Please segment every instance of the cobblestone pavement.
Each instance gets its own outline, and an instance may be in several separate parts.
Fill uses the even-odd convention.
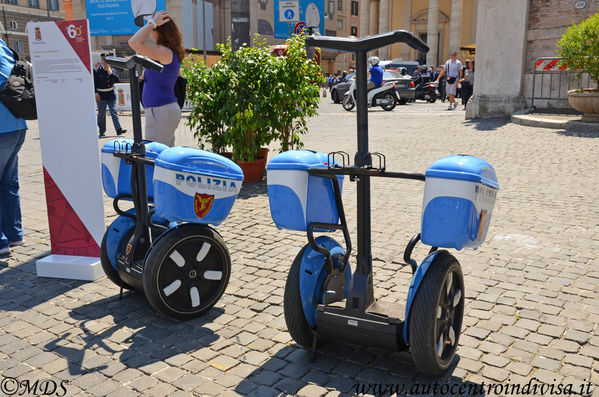
[[[35,277],[35,260],[50,253],[37,125],[33,122],[20,158],[20,171],[26,244],[13,250],[12,258],[0,260],[0,374],[22,380],[50,379],[67,381],[68,396],[84,393],[94,395],[273,395],[331,396],[354,393],[356,383],[386,383],[404,385],[406,391],[417,385],[434,382],[455,384],[508,383],[524,385],[534,378],[552,384],[599,384],[599,198],[596,179],[599,166],[599,134],[537,129],[511,124],[501,118],[467,123],[463,111],[445,112],[443,103],[400,106],[394,112],[370,111],[370,150],[386,153],[389,170],[422,172],[436,159],[451,153],[467,153],[485,158],[496,168],[501,188],[486,243],[478,251],[455,252],[462,265],[466,284],[466,309],[457,362],[444,377],[432,380],[421,377],[412,365],[409,354],[378,351],[340,343],[330,343],[321,350],[315,363],[310,363],[308,352],[294,344],[286,330],[282,307],[285,280],[292,260],[306,242],[304,233],[277,230],[270,218],[265,182],[245,186],[228,219],[218,228],[228,245],[234,265],[231,280],[223,299],[204,317],[179,324],[154,313],[140,293],[130,293],[120,301],[117,288],[105,277],[93,283]],[[400,306],[405,301],[411,273],[402,263],[402,252],[410,237],[419,231],[423,183],[412,181],[373,180],[373,245],[376,296]],[[319,118],[312,120],[305,140],[306,148],[355,152],[355,112],[349,114],[326,100]],[[346,181],[343,194],[350,224],[355,225],[355,184]],[[181,127],[177,142],[192,143],[190,132]],[[107,223],[114,218],[109,199],[105,200]],[[421,259],[426,252],[423,247],[414,254]],[[131,126],[130,117],[122,117],[126,128]]]

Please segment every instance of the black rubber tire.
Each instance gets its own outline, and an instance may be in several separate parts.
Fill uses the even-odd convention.
[[[355,102],[352,100],[350,95],[344,95],[342,102],[342,104],[343,108],[347,111],[352,111],[355,106]]]
[[[446,251],[441,251],[434,260],[419,287],[411,308],[409,326],[409,340],[412,357],[415,364],[422,374],[433,377],[440,375],[450,367],[455,356],[459,340],[464,310],[464,281],[460,265],[456,258]],[[457,280],[457,285],[460,289],[461,295],[455,308],[450,328],[453,328],[455,341],[448,347],[449,351],[445,352],[447,341],[443,344],[441,358],[437,352],[438,343],[441,339],[437,327],[438,310],[441,309],[440,302],[442,295],[442,289],[447,288],[446,281],[448,274],[452,274],[452,287]],[[457,290],[451,294],[457,295]]]
[[[407,104],[408,100],[404,98],[400,98],[398,102],[399,105],[403,105]]]
[[[429,103],[434,103],[436,102],[436,98],[435,97],[431,97],[429,100]]]
[[[391,101],[389,105],[381,105],[382,108],[386,111],[391,111],[395,108],[396,104],[396,101],[394,95],[389,92],[387,92],[384,96],[386,97],[387,101]]]
[[[200,316],[211,309],[218,301],[225,291],[229,281],[231,270],[231,260],[226,244],[220,235],[210,227],[198,224],[183,224],[165,233],[154,245],[147,254],[144,265],[143,281],[145,294],[152,307],[161,313],[169,317],[181,320],[186,320]],[[166,261],[173,261],[168,257],[183,243],[189,243],[191,239],[201,240],[210,244],[210,248],[215,248],[213,258],[218,258],[220,262],[213,261],[209,263],[209,267],[216,267],[222,273],[216,283],[207,282],[208,286],[197,284],[197,290],[208,291],[207,301],[199,298],[202,292],[198,292],[199,306],[186,310],[174,307],[164,300],[167,300],[160,291],[160,273]],[[203,258],[199,263],[195,257],[190,263],[194,264],[191,270],[196,269],[198,276],[201,271],[198,266],[203,265]],[[186,275],[180,275],[180,279],[190,283]],[[206,283],[206,279],[201,280],[197,276],[198,282]]]
[[[110,229],[108,229],[104,234],[101,244],[100,251],[100,259],[102,268],[108,279],[118,286],[129,290],[134,288],[123,281],[118,274],[117,270],[113,267],[108,257],[106,243],[107,245],[107,239],[108,233]],[[125,241],[128,241],[132,234],[133,230],[131,228],[131,232],[126,234],[125,237],[121,243],[121,245],[126,244]],[[122,246],[121,251],[125,248]]]
[[[306,320],[301,299],[299,278],[302,259],[305,251],[308,246],[307,244],[300,251],[295,258],[289,271],[285,287],[284,296],[284,315],[288,331],[292,338],[300,345],[307,349],[311,349],[313,344],[314,330]],[[323,343],[324,339],[319,336],[317,346]]]

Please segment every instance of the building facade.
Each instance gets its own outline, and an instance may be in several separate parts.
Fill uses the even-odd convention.
[[[398,44],[380,49],[376,52],[381,59],[394,59],[415,60],[428,65],[442,65],[449,57],[451,51],[458,51],[459,57],[464,58],[470,55],[461,55],[460,47],[475,43],[476,37],[478,0],[360,0],[360,37],[386,32],[392,30],[404,29],[413,33],[429,45],[430,49],[427,55],[420,53],[403,44]]]
[[[4,0],[0,2],[0,34],[3,40],[12,48],[24,59],[29,56],[28,33],[26,27],[28,22],[63,20],[65,19],[62,0]]]
[[[579,22],[599,12],[599,0],[589,0],[585,1],[573,0],[479,0],[478,13],[476,68],[474,84],[474,94],[466,110],[466,118],[477,118],[499,116],[508,116],[516,112],[527,108],[532,92],[533,69],[536,59],[543,57],[557,57],[556,45],[562,35],[573,22]],[[545,96],[558,97],[566,97],[567,84],[554,84],[550,79],[546,79],[543,85]],[[561,104],[535,103],[537,107],[564,107],[563,100]]]

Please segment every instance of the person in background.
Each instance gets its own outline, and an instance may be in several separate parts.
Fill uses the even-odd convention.
[[[164,65],[163,71],[160,73],[146,68],[144,75],[145,80],[142,98],[145,110],[145,139],[162,143],[174,147],[175,137],[175,132],[181,118],[181,111],[174,91],[174,87],[181,68],[181,63],[186,54],[182,42],[182,35],[175,22],[171,19],[166,11],[158,11],[149,22],[130,38],[128,42],[130,47],[139,54],[146,56]]]
[[[99,136],[104,137],[106,130],[106,108],[108,107],[117,135],[125,134],[126,130],[121,127],[116,109],[116,96],[113,84],[121,82],[119,78],[112,70],[105,60],[106,52],[101,55],[101,60],[93,72],[95,91],[95,97],[98,107],[97,122],[99,129]]]
[[[423,89],[425,84],[432,80],[431,79],[431,78],[426,65],[422,65],[422,67],[419,67],[420,71],[417,78],[416,77],[413,81],[415,85],[415,97],[418,96],[418,92],[422,90]],[[411,98],[410,102],[415,102],[415,98]]]
[[[473,93],[474,74],[475,66],[475,61],[473,60],[469,62],[468,69],[465,71],[464,76],[460,81],[462,88],[462,99],[464,103],[464,107],[466,107],[469,100]]]
[[[371,56],[368,60],[372,66],[368,72],[370,75],[370,80],[367,86],[369,90],[378,87],[382,84],[383,80],[383,74],[384,72],[382,68],[379,64],[379,58],[375,56]]]
[[[457,106],[455,100],[457,81],[462,78],[462,66],[461,62],[457,58],[457,52],[453,51],[451,54],[451,58],[445,64],[439,76],[436,81],[438,82],[445,75],[447,75],[446,88],[446,92],[449,96],[450,103],[447,110],[454,110]]]
[[[18,246],[24,244],[22,226],[19,191],[18,168],[18,153],[24,142],[27,126],[24,119],[16,118],[0,101],[0,256],[10,255],[11,247]],[[11,50],[0,38],[0,89],[4,86],[15,64],[15,60]]]
[[[438,78],[438,72],[437,74],[435,66],[430,66],[429,74],[430,78],[430,81],[436,81],[437,76]]]

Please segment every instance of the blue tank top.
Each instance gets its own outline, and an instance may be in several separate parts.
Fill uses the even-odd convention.
[[[172,49],[173,57],[172,62],[164,66],[163,70],[161,73],[148,69],[145,70],[144,75],[145,82],[142,96],[144,107],[156,107],[178,102],[174,91],[174,87],[180,70],[181,64],[177,55]]]

